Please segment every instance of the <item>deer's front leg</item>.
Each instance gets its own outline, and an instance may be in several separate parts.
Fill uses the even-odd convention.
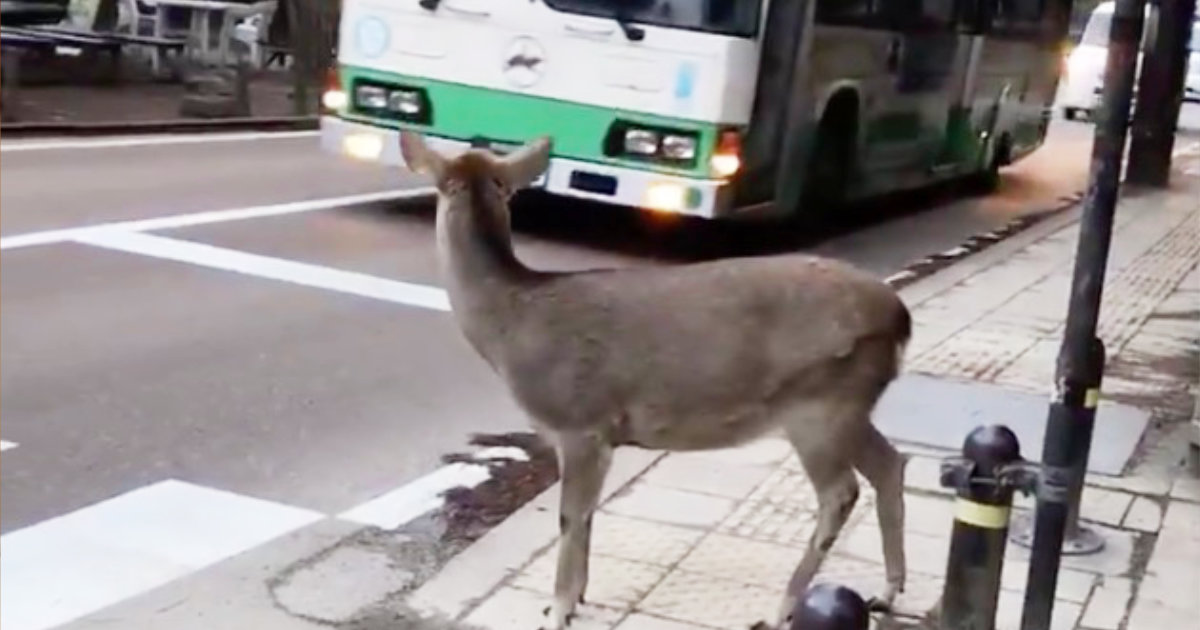
[[[559,435],[560,468],[562,479],[560,505],[560,537],[554,597],[550,619],[552,630],[563,630],[568,626],[578,604],[583,599],[588,577],[588,563],[592,518],[598,503],[604,480],[611,463],[612,447],[598,436],[589,434]]]

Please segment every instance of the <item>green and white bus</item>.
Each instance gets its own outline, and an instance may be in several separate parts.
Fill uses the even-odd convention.
[[[996,170],[1035,151],[1045,138],[1062,64],[1071,0],[343,0],[337,61],[323,98],[321,141],[325,151],[403,167],[397,139],[400,127],[418,130],[442,151],[487,146],[500,153],[542,134],[553,138],[551,167],[534,186],[553,195],[715,219],[815,213],[843,202],[960,177],[993,181]]]

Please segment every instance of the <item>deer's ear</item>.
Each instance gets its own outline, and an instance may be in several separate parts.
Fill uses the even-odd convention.
[[[434,151],[430,149],[420,134],[406,130],[401,130],[399,136],[399,141],[401,153],[410,170],[429,175],[436,179],[440,179],[445,169],[445,159]]]
[[[513,190],[527,186],[540,176],[548,168],[550,156],[551,141],[549,137],[543,136],[528,143],[504,157],[501,162],[505,178]]]

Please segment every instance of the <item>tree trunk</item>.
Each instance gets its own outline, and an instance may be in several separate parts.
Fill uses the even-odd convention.
[[[282,0],[278,9],[284,12],[288,31],[287,38],[293,61],[293,101],[296,115],[311,115],[317,112],[317,99],[313,96],[319,93],[326,72],[334,60],[341,4],[340,0]]]

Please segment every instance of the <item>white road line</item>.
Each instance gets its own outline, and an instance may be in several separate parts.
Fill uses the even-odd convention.
[[[1196,141],[1175,150],[1172,154],[1172,158],[1176,158],[1194,153],[1200,154],[1200,141]]]
[[[78,242],[114,250],[171,260],[314,287],[441,311],[450,311],[448,295],[440,288],[397,281],[305,263],[270,257],[194,242],[135,232],[109,230],[105,231],[94,231],[76,238]]]
[[[195,144],[268,140],[318,137],[319,131],[313,130],[299,131],[208,133],[184,134],[159,134],[143,136],[131,136],[111,138],[73,139],[35,141],[12,141],[0,143],[0,152],[6,153],[13,152],[58,150],[71,149],[94,149],[154,146],[177,144]]]
[[[486,447],[472,454],[472,458],[477,460],[498,459],[508,459],[520,461],[529,461],[529,455],[525,450],[514,446],[496,446],[492,447]]]
[[[169,479],[1,536],[0,571],[4,578],[0,583],[0,626],[7,630],[43,630],[72,621],[258,546],[326,517],[319,513]]]
[[[341,207],[388,201],[419,198],[433,195],[436,191],[431,187],[420,187],[401,190],[380,192],[269,205],[176,215],[30,233],[0,238],[0,250],[62,243],[78,239],[99,231],[107,232],[118,230],[134,232],[173,229],[202,225],[324,210]]]
[[[394,529],[442,506],[444,501],[440,494],[457,487],[473,488],[491,477],[490,468],[482,461],[494,459],[529,461],[529,455],[525,450],[514,446],[496,446],[483,448],[471,454],[471,458],[482,463],[456,462],[445,466],[401,487],[386,493],[341,513],[338,519],[389,529]]]
[[[456,487],[474,487],[490,478],[489,468],[484,464],[455,463],[443,467],[408,484],[348,510],[338,515],[339,519],[386,529],[393,529],[441,506],[443,502],[441,493]]]
[[[19,444],[11,442],[8,441],[0,440],[0,451],[5,451],[17,447]]]

